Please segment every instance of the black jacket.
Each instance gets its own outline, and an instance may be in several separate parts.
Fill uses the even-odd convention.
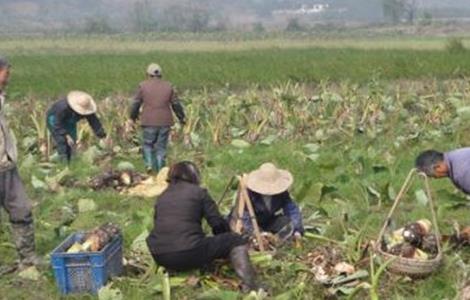
[[[75,112],[68,104],[66,99],[62,99],[53,104],[49,110],[47,114],[49,116],[54,115],[54,122],[53,133],[59,136],[64,136],[68,133],[67,128],[70,124],[75,124],[82,119],[86,119],[93,130],[97,137],[102,138],[106,137],[106,134],[96,114],[86,115],[81,115]]]
[[[215,234],[226,232],[230,230],[229,226],[226,220],[221,216],[215,203],[210,196],[207,190],[202,188],[197,185],[182,181],[175,184],[171,184],[163,194],[159,196],[155,204],[154,227],[147,240],[148,245],[152,253],[157,255],[188,250],[196,248],[205,237],[202,227],[202,219],[206,219]]]

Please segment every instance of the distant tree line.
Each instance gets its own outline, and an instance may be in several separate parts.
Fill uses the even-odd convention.
[[[417,0],[383,0],[383,10],[384,16],[387,21],[394,23],[398,23],[404,20],[408,23],[414,23],[417,16],[418,4]]]
[[[376,23],[388,22],[393,23],[415,23],[418,18],[424,24],[423,20],[429,23],[437,12],[445,18],[451,18],[456,14],[465,14],[465,7],[462,9],[452,6],[444,11],[437,0],[426,0],[426,12],[418,6],[418,0],[235,0],[83,0],[0,0],[0,32],[8,33],[15,32],[75,32],[79,31],[90,34],[103,34],[125,32],[177,31],[194,32],[220,31],[230,29],[259,32],[263,32],[272,28],[283,28],[288,31],[303,31],[318,25],[345,24],[349,22]],[[311,6],[324,2],[329,5],[327,10],[320,14],[306,16],[298,15],[279,15],[272,12],[279,11],[299,10],[302,6]],[[453,0],[459,1],[460,8],[467,0]],[[429,3],[434,2],[434,6]]]

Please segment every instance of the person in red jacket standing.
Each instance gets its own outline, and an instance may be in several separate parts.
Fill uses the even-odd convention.
[[[162,70],[160,66],[152,63],[147,67],[147,79],[140,83],[139,87],[132,104],[130,116],[127,127],[131,127],[139,117],[139,113],[143,134],[143,155],[146,168],[148,172],[154,171],[158,172],[166,165],[166,157],[167,147],[171,129],[174,124],[173,111],[183,126],[185,123],[185,116],[184,109],[176,95],[175,91],[170,83],[162,79]]]

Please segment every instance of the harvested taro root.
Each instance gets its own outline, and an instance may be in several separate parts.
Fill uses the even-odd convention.
[[[275,235],[271,233],[267,232],[262,232],[261,235],[263,245],[265,250],[270,251],[275,251],[277,247],[279,244],[279,238]],[[255,236],[251,236],[253,237],[250,237],[250,241],[249,246],[250,244],[250,249],[256,251],[260,251],[260,246],[258,241]]]
[[[332,296],[340,293],[344,293],[345,290],[354,289],[361,285],[364,279],[369,277],[368,272],[363,269],[358,269],[346,261],[341,249],[330,246],[318,246],[308,253],[305,257],[301,257],[302,263],[307,265],[314,276],[315,281],[329,288],[328,289],[328,296]],[[332,299],[337,299],[335,295]]]
[[[340,263],[344,261],[343,255],[339,249],[332,247],[324,246],[319,246],[314,249],[310,252],[307,255],[303,260],[310,268],[315,277],[315,280],[323,284],[327,284],[330,283],[331,279],[340,274],[335,271],[335,266]]]
[[[421,248],[423,251],[431,255],[432,256],[436,256],[438,253],[438,241],[435,234],[428,234],[423,238]]]
[[[458,228],[458,224],[456,229],[455,227],[455,233],[451,235],[446,235],[442,236],[443,242],[449,242],[450,245],[455,248],[470,246],[470,226],[465,227],[462,229]]]
[[[422,243],[424,237],[430,233],[431,229],[431,223],[429,220],[423,219],[416,222],[409,224],[404,227],[403,233],[403,237],[405,241],[416,247],[420,247]]]
[[[67,251],[67,253],[91,252],[95,252],[99,251],[105,247],[113,238],[121,234],[121,232],[118,226],[111,223],[107,223],[94,229],[87,233],[84,239],[84,243],[75,242]]]
[[[124,171],[115,171],[111,170],[104,173],[93,178],[89,181],[89,186],[95,190],[98,190],[108,188],[113,188],[117,190],[121,190],[128,187],[134,186],[140,183],[148,177],[137,172],[128,170]]]
[[[431,233],[431,221],[424,219],[408,224],[404,227],[394,231],[392,233],[385,236],[381,243],[382,250],[396,256],[407,258],[423,260],[432,259],[438,254],[438,241],[435,234]]]

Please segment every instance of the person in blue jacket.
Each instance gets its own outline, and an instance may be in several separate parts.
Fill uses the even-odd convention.
[[[82,119],[86,119],[97,137],[103,140],[107,135],[101,123],[96,114],[97,110],[97,105],[91,96],[84,92],[78,91],[72,91],[67,96],[67,97],[56,102],[51,106],[47,113],[47,126],[56,145],[60,158],[69,162],[70,162],[73,153],[73,149],[77,140],[77,123]]]
[[[248,174],[246,181],[249,196],[252,202],[257,222],[260,227],[263,231],[270,232],[277,235],[281,240],[285,240],[292,236],[299,238],[304,234],[304,230],[301,211],[290,195],[288,190],[293,183],[293,176],[289,171],[278,169],[273,163],[265,163],[258,169]],[[242,217],[243,221],[243,231],[250,234],[253,230],[253,226],[248,212],[246,209]]]

